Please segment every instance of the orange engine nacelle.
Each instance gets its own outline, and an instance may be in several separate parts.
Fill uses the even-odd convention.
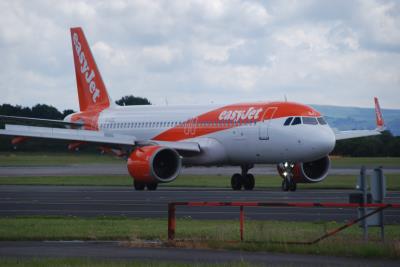
[[[131,154],[127,163],[127,167],[130,174],[137,182],[148,183],[163,183],[170,182],[176,179],[180,172],[182,164],[181,156],[174,150],[170,148],[158,146],[145,146],[135,149]]]
[[[292,179],[297,183],[314,183],[319,182],[325,179],[328,173],[330,166],[330,160],[328,156],[319,159],[311,162],[300,163],[296,163],[293,169],[293,175]],[[278,172],[282,178],[285,178],[283,174],[285,170],[279,163],[277,166]]]

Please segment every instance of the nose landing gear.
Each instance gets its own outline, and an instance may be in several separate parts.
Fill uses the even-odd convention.
[[[285,162],[280,164],[282,165],[280,166],[283,171],[282,175],[284,176],[282,183],[282,191],[296,191],[297,187],[297,183],[293,180],[293,169],[295,165],[294,163]]]
[[[253,165],[242,165],[241,168],[242,171],[241,174],[237,173],[233,174],[232,178],[231,179],[231,186],[233,190],[241,190],[242,186],[245,190],[252,190],[254,189],[255,183],[254,175],[248,172],[252,167],[253,169]]]

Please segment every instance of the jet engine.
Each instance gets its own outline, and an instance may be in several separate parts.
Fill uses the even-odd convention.
[[[159,146],[145,146],[136,148],[131,154],[127,163],[127,167],[130,175],[134,178],[135,182],[146,184],[156,183],[163,183],[170,182],[176,179],[180,172],[182,164],[181,156],[173,149]]]
[[[314,161],[301,163],[295,163],[292,169],[292,173],[293,175],[292,179],[297,183],[314,183],[319,182],[325,179],[328,173],[330,166],[330,160],[328,156],[322,158]],[[285,178],[285,171],[284,164],[278,164],[277,167],[279,173],[282,178]]]

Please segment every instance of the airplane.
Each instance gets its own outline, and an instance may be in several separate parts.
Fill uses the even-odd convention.
[[[0,135],[15,136],[22,140],[29,138],[41,138],[67,140],[72,148],[87,143],[98,144],[110,151],[118,151],[120,155],[126,155],[128,172],[132,176],[134,188],[138,190],[156,190],[159,183],[166,183],[174,181],[180,173],[183,166],[220,166],[225,165],[240,166],[242,172],[233,174],[231,178],[231,186],[233,190],[252,190],[255,186],[255,178],[249,171],[257,164],[276,164],[278,173],[282,178],[282,191],[295,191],[298,183],[319,183],[327,177],[330,166],[329,153],[333,150],[337,140],[379,135],[385,128],[378,100],[375,97],[376,129],[344,131],[333,130],[326,122],[321,113],[309,106],[292,102],[261,102],[221,105],[133,106],[118,106],[111,100],[96,64],[82,29],[78,27],[70,28],[80,111],[69,115],[62,120],[51,120],[5,116],[0,116],[2,120],[14,119],[20,121],[37,123],[46,122],[57,125],[50,127],[5,124],[5,128],[0,130]]]

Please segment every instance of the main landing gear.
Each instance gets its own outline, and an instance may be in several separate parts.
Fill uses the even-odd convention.
[[[241,174],[237,173],[233,174],[232,178],[231,179],[231,186],[233,190],[241,190],[242,186],[245,190],[253,190],[255,185],[255,182],[254,175],[247,172],[252,168],[253,168],[253,165],[242,165],[241,168],[242,171]]]
[[[146,183],[134,181],[133,183],[135,190],[142,191],[147,187],[147,190],[152,191],[156,190],[158,185],[158,183]]]
[[[293,180],[293,169],[295,165],[294,163],[286,162],[280,164],[282,165],[280,166],[283,171],[282,175],[283,175],[282,187],[282,191],[296,191],[297,187],[297,183]]]

